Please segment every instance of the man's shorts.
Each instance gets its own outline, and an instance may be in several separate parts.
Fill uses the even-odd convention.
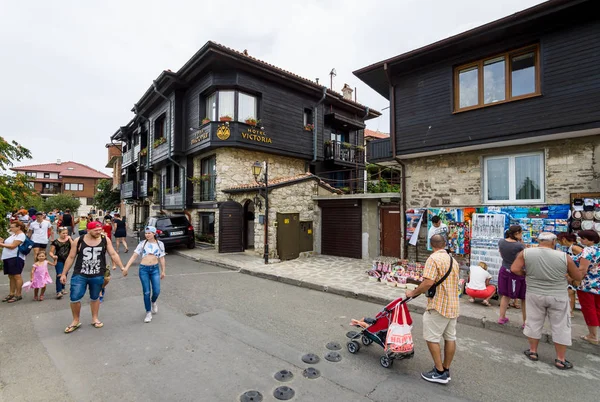
[[[104,281],[104,276],[85,277],[81,275],[74,275],[71,279],[70,286],[70,299],[71,303],[76,303],[80,302],[83,298],[85,294],[87,288],[89,288],[89,295],[91,301],[97,301],[99,297]]]
[[[456,341],[456,328],[457,318],[447,318],[435,310],[428,310],[423,315],[423,335],[425,340],[432,343],[440,343],[442,336],[445,341]]]
[[[546,316],[548,316],[552,337],[552,341],[557,344],[571,346],[572,340],[570,310],[570,303],[567,295],[563,298],[548,296],[543,296],[527,292],[526,298],[527,317],[523,334],[528,337],[535,339],[541,339]]]
[[[47,243],[43,244],[45,243],[34,243],[33,248],[39,248],[43,250],[46,250],[48,245]]]

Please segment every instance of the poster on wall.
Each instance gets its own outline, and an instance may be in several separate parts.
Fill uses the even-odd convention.
[[[418,240],[418,236],[422,222],[423,218],[423,214],[424,210],[418,209],[411,209],[406,212],[407,231],[406,229],[406,240],[409,240],[409,244],[416,245]]]

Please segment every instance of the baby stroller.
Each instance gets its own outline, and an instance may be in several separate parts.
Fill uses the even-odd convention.
[[[347,344],[347,349],[350,353],[354,354],[359,351],[361,346],[358,340],[360,338],[363,345],[368,346],[374,342],[381,346],[385,350],[385,354],[380,358],[380,363],[383,368],[390,368],[395,360],[408,359],[414,357],[414,349],[407,353],[396,353],[386,350],[386,338],[389,326],[391,322],[393,313],[396,308],[405,309],[406,323],[404,324],[412,325],[412,319],[406,305],[412,298],[403,299],[399,298],[393,301],[386,306],[373,318],[364,318],[363,321],[352,320],[351,325],[361,329],[361,331],[349,331],[346,335],[350,340]]]

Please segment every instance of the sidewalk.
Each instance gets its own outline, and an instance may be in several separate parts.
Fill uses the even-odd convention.
[[[324,291],[375,303],[382,306],[399,297],[404,297],[405,289],[387,286],[385,283],[368,281],[366,272],[370,267],[370,262],[362,260],[321,255],[265,265],[263,260],[251,252],[220,254],[214,249],[179,249],[171,251],[175,254],[203,263],[207,263],[229,269],[237,270],[242,273],[288,284],[315,290]],[[478,303],[469,303],[467,296],[461,297],[459,323],[514,335],[521,335],[521,310],[509,309],[507,313],[510,323],[503,325],[497,324],[499,313],[498,301],[491,300],[492,307],[486,307]],[[572,323],[573,344],[572,349],[600,356],[600,346],[596,346],[579,339],[579,336],[587,334],[587,328],[580,311],[576,310]],[[411,312],[422,314],[426,306],[426,297],[420,296],[408,304]],[[543,342],[551,343],[551,336],[546,332],[542,338]],[[527,343],[524,338],[522,347],[526,349]]]

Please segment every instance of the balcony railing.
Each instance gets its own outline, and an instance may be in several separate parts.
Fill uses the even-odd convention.
[[[213,201],[217,198],[215,197],[216,179],[216,175],[204,175],[200,177],[202,180],[198,183],[194,183],[193,188],[193,202],[197,203],[205,201]]]
[[[173,194],[165,194],[164,197],[164,206],[167,208],[172,207],[170,208],[176,207],[178,208],[183,206],[183,194],[180,192]]]
[[[135,182],[133,181],[129,181],[124,183],[121,185],[121,198],[124,199],[128,199],[135,198],[137,194],[136,195],[135,186]]]
[[[147,181],[143,180],[141,180],[138,182],[139,190],[139,197],[146,197],[148,196],[148,192]]]
[[[40,194],[45,195],[52,194],[52,195],[61,193],[61,191],[60,187],[54,187],[50,188],[42,188],[40,192]]]
[[[330,141],[325,144],[324,153],[325,160],[331,160],[338,162],[352,164],[364,165],[364,148],[362,147],[355,146],[345,142],[335,141]]]
[[[123,153],[122,167],[123,166],[125,166],[131,164],[133,160],[133,150],[129,150]]]
[[[139,144],[133,148],[133,160],[135,163],[138,159],[139,153],[141,149],[141,145]]]

